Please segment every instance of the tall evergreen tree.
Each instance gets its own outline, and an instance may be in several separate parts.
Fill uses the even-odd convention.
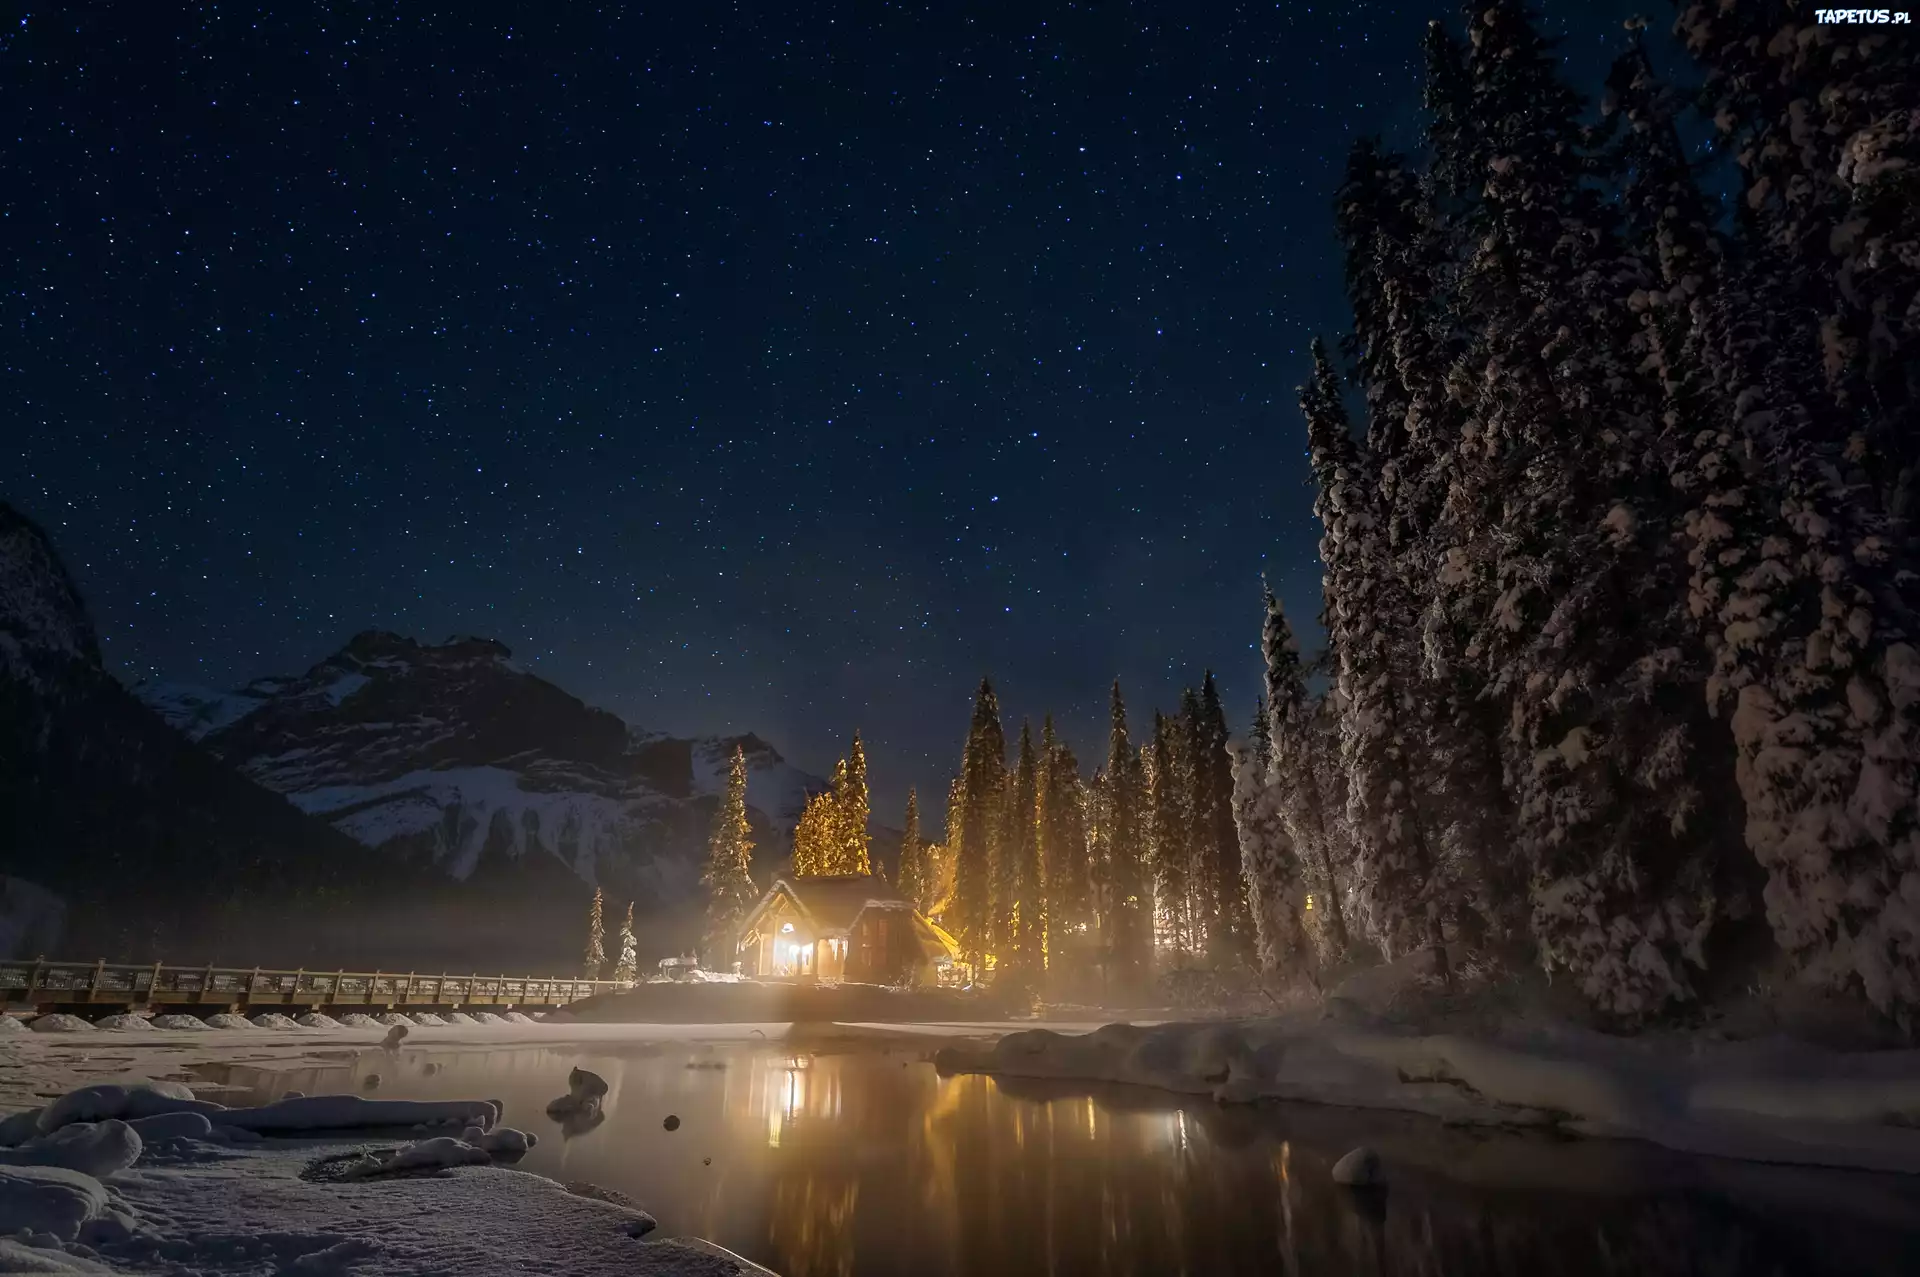
[[[921,834],[916,789],[910,788],[903,820],[897,886],[902,895],[924,912],[929,906],[931,893],[931,870],[926,843]]]
[[[1147,864],[1152,872],[1156,925],[1163,943],[1184,959],[1193,949],[1192,928],[1191,858],[1189,844],[1188,788],[1183,780],[1176,722],[1155,711],[1151,740],[1143,750],[1143,773],[1148,811],[1143,832]]]
[[[1106,875],[1110,915],[1107,927],[1112,977],[1124,987],[1136,985],[1148,974],[1151,960],[1151,888],[1147,880],[1143,852],[1142,820],[1145,801],[1139,758],[1129,740],[1124,702],[1117,678],[1111,692],[1109,749],[1105,793]]]
[[[1008,798],[1002,844],[1008,899],[1009,962],[1012,968],[1031,978],[1039,976],[1045,965],[1045,904],[1039,842],[1039,764],[1029,724],[1023,720],[1015,767],[1008,779]]]
[[[1231,804],[1249,897],[1259,966],[1265,973],[1314,976],[1314,960],[1304,921],[1308,891],[1301,863],[1281,813],[1286,790],[1274,780],[1264,709],[1248,743],[1233,752],[1234,782]]]
[[[721,962],[730,967],[741,922],[754,903],[755,891],[751,876],[752,836],[746,809],[747,768],[743,748],[737,744],[731,763],[727,789],[716,812],[702,882],[708,898],[704,949],[709,963]]]
[[[1210,915],[1214,925],[1208,937],[1209,952],[1215,965],[1243,963],[1253,952],[1253,931],[1246,885],[1241,866],[1241,850],[1233,808],[1234,764],[1225,712],[1211,669],[1205,672],[1199,698],[1194,762],[1195,830],[1207,868],[1207,877],[1213,899]]]
[[[606,959],[604,942],[603,893],[601,888],[596,887],[591,904],[583,966],[583,976],[588,979],[600,979],[606,967]]]
[[[618,938],[619,942],[618,956],[612,975],[613,980],[626,984],[633,984],[638,978],[637,938],[634,928],[634,903],[629,901]]]
[[[952,909],[953,931],[968,960],[978,971],[1003,937],[994,913],[994,867],[999,858],[1006,789],[1005,739],[1000,723],[998,703],[989,679],[982,678],[962,762],[959,842],[956,847],[956,890]]]
[[[833,871],[842,874],[869,874],[873,872],[870,851],[870,803],[867,779],[867,764],[862,741],[856,729],[844,772],[837,774],[836,802],[841,843]]]
[[[793,872],[799,876],[815,876],[833,873],[839,849],[843,844],[840,826],[840,809],[833,791],[827,790],[809,797],[795,826],[792,856]]]
[[[1318,907],[1310,908],[1313,938],[1326,963],[1344,959],[1348,948],[1340,875],[1336,870],[1335,810],[1325,801],[1315,763],[1323,755],[1317,717],[1309,703],[1305,672],[1295,640],[1278,597],[1266,587],[1262,647],[1266,667],[1263,702],[1264,718],[1254,737],[1266,742],[1271,787],[1278,790],[1279,813],[1297,858],[1304,866],[1305,888]],[[1287,946],[1284,925],[1275,931],[1275,918],[1260,912],[1274,902],[1286,899],[1289,888],[1284,861],[1276,861],[1279,877],[1248,882],[1254,893],[1263,962],[1280,962]],[[1254,876],[1266,871],[1266,865],[1249,871]]]
[[[1390,959],[1443,939],[1441,923],[1450,892],[1440,879],[1416,799],[1417,787],[1400,721],[1407,713],[1404,689],[1389,661],[1391,640],[1374,605],[1374,591],[1385,570],[1386,549],[1381,543],[1370,471],[1352,436],[1337,377],[1322,344],[1315,340],[1313,380],[1301,390],[1301,404],[1308,423],[1311,464],[1321,491],[1314,505],[1324,527],[1320,554],[1325,565],[1326,627],[1338,665],[1336,689],[1342,700],[1340,759],[1350,779],[1347,818],[1354,835],[1354,887],[1371,936]]]
[[[1067,938],[1091,926],[1091,876],[1089,871],[1085,797],[1076,760],[1071,750],[1057,735],[1050,715],[1043,723],[1039,788],[1039,835],[1048,931],[1047,945],[1049,966],[1057,961]]]

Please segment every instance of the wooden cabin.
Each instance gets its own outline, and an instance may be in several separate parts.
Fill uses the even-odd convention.
[[[881,877],[869,875],[788,876],[776,876],[768,891],[743,920],[737,948],[741,974],[753,977],[923,985],[939,984],[958,958],[957,944]]]

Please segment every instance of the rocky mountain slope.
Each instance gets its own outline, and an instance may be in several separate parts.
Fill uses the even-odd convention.
[[[96,635],[77,589],[42,530],[0,501],[0,876],[4,874],[8,947],[60,945],[59,956],[164,957],[171,961],[227,960],[232,948],[258,955],[247,962],[296,960],[325,938],[302,924],[320,906],[346,902],[377,866],[368,850],[253,783],[168,726],[104,670]]]
[[[263,679],[230,693],[164,684],[141,685],[136,692],[177,727],[250,777],[336,829],[408,867],[465,882],[562,866],[582,885],[602,885],[615,903],[634,900],[642,916],[667,914],[694,901],[713,810],[736,743],[748,753],[750,814],[762,849],[776,859],[809,791],[827,783],[788,764],[771,745],[755,737],[685,739],[638,731],[515,664],[503,644],[473,637],[426,645],[391,633],[365,632],[302,675]]]

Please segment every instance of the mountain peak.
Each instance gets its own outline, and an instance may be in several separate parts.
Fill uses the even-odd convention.
[[[38,684],[61,668],[77,662],[96,671],[102,666],[97,638],[75,583],[41,528],[12,506],[0,500],[0,669]]]

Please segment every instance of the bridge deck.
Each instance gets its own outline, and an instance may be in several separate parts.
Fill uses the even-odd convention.
[[[285,1008],[398,1008],[402,1007],[549,1008],[629,987],[627,982],[565,978],[243,968],[40,961],[0,963],[0,1006],[26,1004],[41,1009],[87,1005],[105,1010],[174,1007],[234,1010]]]

